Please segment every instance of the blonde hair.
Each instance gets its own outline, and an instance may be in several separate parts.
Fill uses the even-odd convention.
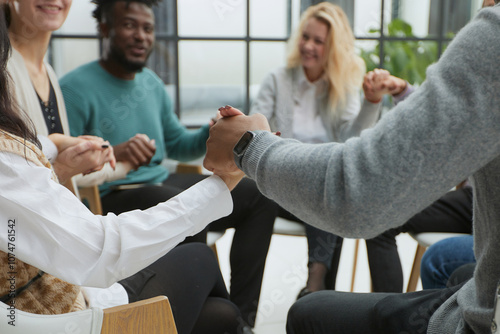
[[[291,42],[291,49],[288,58],[287,64],[288,68],[293,68],[301,65],[301,57],[299,48],[299,44],[302,37],[302,33],[306,23],[309,19],[314,18],[324,23],[329,27],[327,39],[325,46],[325,57],[324,72],[326,75],[329,86],[328,100],[332,112],[335,113],[338,105],[342,106],[345,105],[348,94],[355,92],[361,85],[366,69],[364,61],[355,53],[354,42],[354,35],[350,27],[348,19],[342,9],[338,6],[325,2],[309,7],[302,15],[298,28],[295,32]]]

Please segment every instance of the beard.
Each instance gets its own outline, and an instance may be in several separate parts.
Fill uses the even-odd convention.
[[[112,59],[118,63],[127,71],[137,73],[142,71],[142,70],[146,65],[147,60],[151,54],[152,50],[150,50],[145,59],[145,61],[132,61],[128,59],[127,58],[124,52],[120,49],[114,46],[110,46],[110,54]]]

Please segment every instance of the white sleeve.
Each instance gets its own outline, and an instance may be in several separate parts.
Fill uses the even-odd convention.
[[[95,287],[107,287],[119,280],[128,277],[157,260],[188,236],[198,233],[209,223],[230,213],[233,207],[230,193],[225,184],[218,176],[212,176],[202,181],[170,200],[144,211],[137,210],[117,215],[97,216],[91,213],[71,192],[51,179],[51,171],[44,167],[33,166],[22,157],[14,154],[2,152],[0,158],[0,250],[13,252],[18,259],[73,284]]]
[[[58,151],[56,145],[46,136],[39,135],[38,138],[42,146],[42,150],[45,156],[46,156],[50,163],[53,163],[56,159],[58,155]]]
[[[75,175],[73,178],[79,187],[86,187],[103,184],[105,182],[110,182],[116,180],[125,178],[129,170],[124,163],[118,162],[116,164],[116,168],[113,170],[109,163],[106,163],[103,168],[99,171],[93,172],[89,174],[85,175],[81,174]]]

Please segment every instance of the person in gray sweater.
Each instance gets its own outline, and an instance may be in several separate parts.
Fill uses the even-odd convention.
[[[316,145],[304,144],[292,139],[282,139],[269,132],[267,121],[262,115],[245,116],[230,107],[222,110],[223,118],[212,128],[207,142],[208,152],[203,164],[210,170],[229,175],[239,172],[237,166],[256,182],[263,193],[297,216],[320,228],[345,237],[371,238],[388,229],[402,224],[470,175],[474,191],[474,248],[477,266],[472,279],[461,285],[446,289],[421,291],[404,294],[358,294],[329,291],[314,293],[299,300],[290,310],[287,327],[289,333],[486,333],[490,330],[497,284],[500,278],[500,205],[500,69],[498,65],[500,45],[500,5],[482,10],[473,21],[460,31],[437,63],[428,69],[427,79],[417,91],[381,119],[376,126],[345,142]]]

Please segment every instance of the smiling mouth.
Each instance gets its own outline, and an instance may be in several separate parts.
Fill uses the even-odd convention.
[[[43,11],[43,12],[48,13],[59,13],[62,9],[62,7],[54,5],[42,5],[37,7]]]
[[[145,54],[146,54],[147,50],[145,47],[131,47],[130,49],[133,55],[136,56],[141,56]]]
[[[316,56],[315,55],[307,54],[302,54],[302,57],[305,59],[316,59]]]

